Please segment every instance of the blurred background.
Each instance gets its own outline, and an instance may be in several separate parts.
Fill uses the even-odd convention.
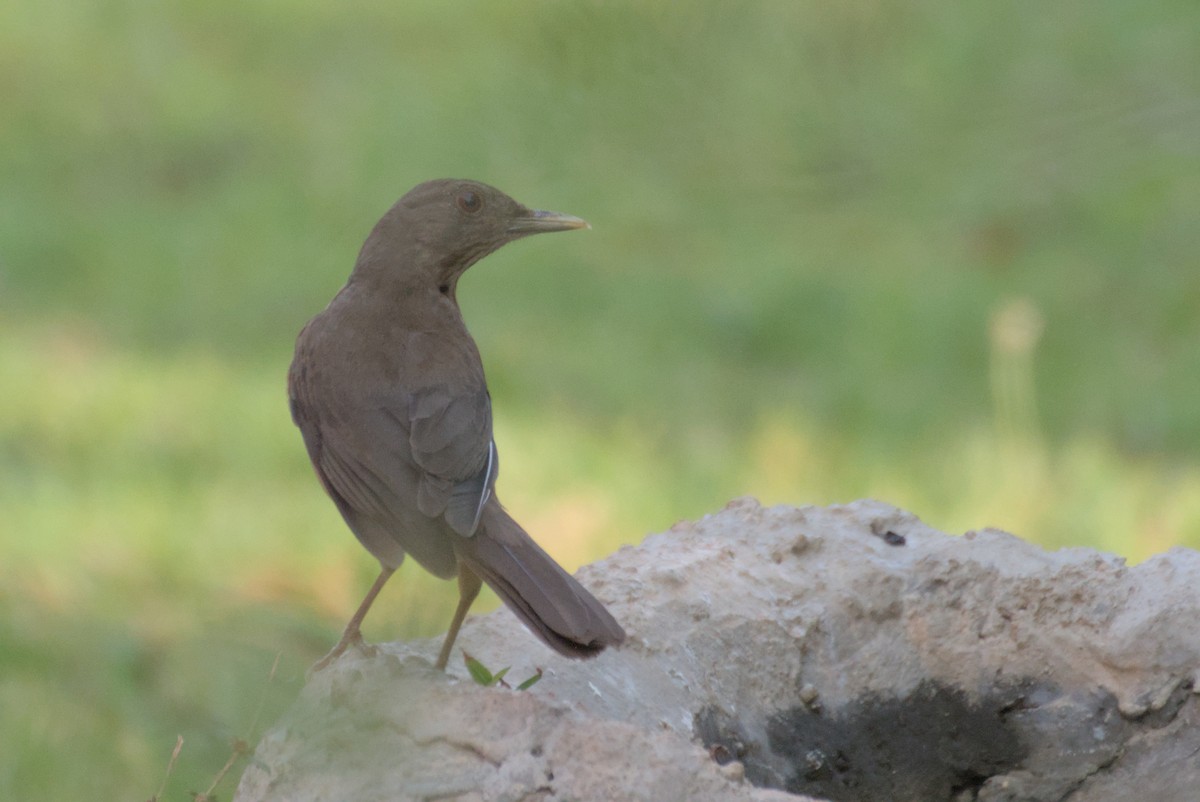
[[[766,503],[831,504],[873,495],[950,532],[997,525],[1048,547],[1088,546],[1140,560],[1175,546],[1200,547],[1200,10],[1194,0],[1096,0],[1041,4],[856,1],[852,2],[524,3],[47,0],[0,5],[0,743],[0,798],[149,799],[159,788],[178,733],[185,742],[163,799],[206,790],[240,736],[253,743],[296,695],[308,666],[331,646],[377,570],[321,492],[287,412],[284,381],[296,332],[341,286],[372,223],[413,184],[442,175],[487,180],[528,204],[585,216],[594,230],[520,242],[492,256],[466,276],[458,293],[488,370],[504,467],[499,492],[516,517],[569,569],[749,493]],[[393,579],[364,628],[370,641],[437,635],[449,620],[456,591],[409,564]],[[217,792],[227,800],[241,765]]]

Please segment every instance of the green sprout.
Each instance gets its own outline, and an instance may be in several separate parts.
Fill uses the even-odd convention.
[[[512,687],[503,679],[511,667],[503,668],[493,673],[483,663],[464,651],[463,655],[465,664],[473,680],[478,684],[485,687],[500,686],[507,689]],[[515,689],[522,692],[533,686],[542,678],[543,672],[542,668],[537,668],[536,673],[519,684]]]

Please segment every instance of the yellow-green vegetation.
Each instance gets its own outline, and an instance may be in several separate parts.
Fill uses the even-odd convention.
[[[925,2],[646,3],[137,2],[51,0],[0,5],[0,744],[0,799],[148,799],[159,787],[178,734],[185,740],[162,799],[206,790],[240,737],[253,740],[296,694],[307,666],[329,646],[376,571],[319,490],[287,413],[283,381],[295,332],[340,286],[371,223],[413,183],[440,175],[482,178],[528,203],[585,216],[594,230],[514,244],[470,271],[459,294],[490,373],[502,460],[500,494],[517,518],[569,568],[748,493],[770,503],[832,503],[869,495],[906,507],[948,532],[997,525],[1048,546],[1094,546],[1140,560],[1175,545],[1200,546],[1200,9],[1194,0],[1098,0],[1027,6]],[[437,634],[449,621],[456,589],[405,565],[365,624],[370,640]],[[533,675],[542,648],[532,639],[521,677]]]

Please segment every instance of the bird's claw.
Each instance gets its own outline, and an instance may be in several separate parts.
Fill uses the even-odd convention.
[[[332,650],[314,664],[309,671],[310,675],[321,671],[337,660],[342,654],[352,647],[362,655],[369,658],[374,657],[379,653],[378,647],[364,641],[361,631],[355,631],[351,633],[346,633]]]

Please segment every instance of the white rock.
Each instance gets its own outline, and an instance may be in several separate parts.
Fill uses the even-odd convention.
[[[1003,532],[984,530],[953,538],[888,505],[870,501],[829,508],[766,508],[743,498],[693,524],[682,524],[581,571],[580,577],[626,627],[629,641],[589,662],[570,661],[546,650],[505,610],[468,620],[458,646],[519,681],[543,667],[546,676],[527,693],[475,686],[456,658],[447,677],[430,668],[437,641],[387,645],[374,659],[352,653],[312,679],[294,709],[262,740],[234,798],[240,802],[276,800],[604,800],[798,800],[800,792],[834,800],[1021,800],[1194,802],[1200,798],[1200,713],[1194,691],[1200,666],[1200,553],[1178,548],[1130,569],[1120,559],[1081,548],[1047,552]]]

